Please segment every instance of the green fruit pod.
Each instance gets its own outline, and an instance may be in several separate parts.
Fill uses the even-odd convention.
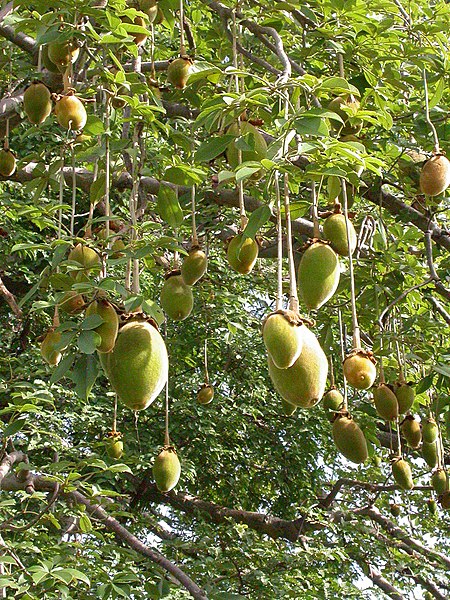
[[[93,268],[99,268],[101,264],[100,257],[96,251],[88,246],[79,243],[68,253],[68,260],[77,264],[80,269],[70,271],[70,276],[75,279],[79,278],[80,273],[87,276]]]
[[[194,301],[191,287],[185,283],[181,275],[174,273],[168,276],[163,285],[160,296],[160,302],[162,308],[168,317],[176,321],[180,321],[186,319],[190,314],[192,310]]]
[[[363,432],[348,413],[346,414],[338,414],[333,422],[332,433],[335,444],[341,454],[350,461],[356,464],[364,463],[368,457],[367,443]]]
[[[422,445],[422,456],[427,464],[430,468],[434,468],[437,464],[438,460],[438,450],[436,441],[431,443],[426,442],[424,441]]]
[[[181,268],[181,276],[186,284],[192,286],[203,277],[207,269],[207,262],[208,262],[206,254],[198,247],[193,247],[190,251],[188,256],[183,261]]]
[[[93,330],[101,337],[101,342],[97,347],[97,351],[100,353],[107,353],[112,351],[114,347],[118,333],[119,323],[119,319],[116,311],[107,299],[103,298],[99,298],[91,302],[86,311],[86,316],[99,315],[103,320],[103,322]]]
[[[66,129],[74,131],[79,131],[86,125],[87,119],[87,114],[84,106],[80,99],[72,94],[71,94],[60,97],[55,104],[55,115],[60,126]]]
[[[59,71],[64,71],[70,63],[74,63],[79,54],[79,48],[72,42],[66,41],[64,42],[52,42],[48,44],[48,57],[51,62],[58,67]]]
[[[41,82],[34,82],[24,91],[24,111],[32,124],[37,125],[43,123],[50,114],[52,110],[51,94],[46,85]]]
[[[245,238],[242,242],[243,234],[241,233],[232,238],[227,249],[227,256],[230,266],[236,271],[241,274],[247,274],[251,272],[258,257],[259,251],[258,243],[252,238]]]
[[[307,248],[302,257],[298,269],[298,285],[299,295],[306,306],[310,309],[318,309],[330,299],[334,294],[338,286],[340,277],[340,269],[338,257],[329,244],[318,241],[313,243]]]
[[[50,365],[54,366],[58,365],[62,357],[62,351],[66,348],[55,348],[60,343],[61,339],[61,334],[59,331],[55,331],[54,328],[50,328],[40,346],[40,350],[42,358]]]
[[[387,421],[395,420],[398,416],[398,405],[396,396],[386,384],[382,383],[378,387],[374,389],[373,395],[374,399],[374,403],[378,414]]]
[[[392,463],[392,473],[395,481],[401,488],[405,490],[411,490],[414,486],[411,469],[409,464],[403,458],[399,458]]]
[[[43,45],[45,46],[42,46],[41,58],[42,64],[47,70],[53,73],[60,73],[58,66],[50,60],[49,56],[48,45]]]
[[[413,387],[407,383],[403,382],[399,382],[395,387],[394,392],[397,398],[398,405],[399,409],[399,414],[404,414],[408,412],[411,408],[414,402],[415,396],[415,392]]]
[[[151,323],[144,320],[131,320],[119,329],[114,349],[108,353],[99,353],[99,359],[112,386],[123,403],[129,408],[136,411],[145,409],[155,400],[167,382],[168,374],[168,357],[166,347],[163,339],[156,327]]]
[[[186,86],[189,78],[191,67],[193,63],[190,58],[183,56],[170,62],[168,66],[167,73],[167,81],[179,89],[184,89]]]
[[[0,149],[0,175],[4,177],[9,177],[13,175],[16,169],[16,161],[15,154],[11,150],[7,149]]]
[[[343,363],[343,370],[345,378],[350,385],[358,389],[369,389],[374,383],[376,376],[376,368],[373,356],[369,353],[360,348],[356,348],[345,359]]]
[[[406,416],[401,425],[401,431],[407,442],[410,447],[414,449],[418,448],[421,442],[422,436],[421,432],[420,423],[414,419],[415,418],[411,415]]]
[[[435,420],[432,418],[428,418],[422,425],[422,435],[424,442],[431,443],[436,442],[438,435],[438,427]]]
[[[356,111],[358,110],[360,105],[359,101],[352,96],[339,96],[331,100],[327,108],[340,116],[344,124],[334,120],[331,120],[333,128],[339,131],[340,136],[354,135],[357,134],[361,131],[363,123],[362,119],[355,119],[354,117],[350,123],[351,117],[341,108],[344,106]]]
[[[197,402],[202,405],[207,405],[213,400],[214,396],[214,388],[210,384],[204,383],[201,387],[197,394]]]
[[[346,226],[345,215],[341,213],[337,213],[328,217],[324,222],[323,229],[324,237],[330,242],[333,249],[341,256],[349,256],[348,245],[348,238],[350,241],[350,249],[352,255],[355,250],[357,243],[357,235],[354,226],[349,219],[348,222],[349,235],[347,238],[347,230]]]
[[[292,416],[296,411],[297,410],[297,406],[293,405],[288,402],[283,398],[281,398],[281,406],[283,414],[287,416]]]
[[[157,488],[161,492],[166,493],[173,489],[178,483],[181,473],[181,466],[175,449],[171,446],[165,446],[158,455],[155,460],[153,467],[153,474]]]
[[[71,315],[76,315],[83,311],[85,304],[83,296],[75,291],[71,290],[65,292],[60,301],[58,305],[59,309],[64,313]]]
[[[228,128],[226,133],[237,137],[243,136],[250,141],[248,145],[252,148],[248,150],[241,150],[241,155],[242,163],[247,162],[259,162],[267,157],[267,144],[264,137],[256,127],[247,121],[241,121],[240,124],[234,123]],[[226,149],[226,155],[227,161],[232,169],[236,169],[239,165],[239,152],[234,139]],[[259,171],[251,176],[254,179],[258,179],[263,174]]]
[[[323,406],[325,410],[336,412],[341,409],[344,401],[343,395],[334,387],[333,387],[325,393],[323,397]]]
[[[433,498],[429,498],[427,501],[427,506],[430,513],[430,514],[435,515],[436,515],[438,511],[438,507],[436,502]]]
[[[431,484],[436,494],[441,495],[448,491],[449,487],[448,476],[446,470],[441,467],[433,472],[431,479]]]
[[[121,458],[123,454],[123,446],[122,435],[117,432],[109,434],[108,438],[105,440],[106,450],[109,457],[115,460],[117,460]]]
[[[303,325],[299,316],[294,311],[285,311],[281,310],[270,314],[263,323],[262,331],[265,347],[273,362],[278,369],[285,369],[293,365],[301,353],[303,341],[302,330]]]

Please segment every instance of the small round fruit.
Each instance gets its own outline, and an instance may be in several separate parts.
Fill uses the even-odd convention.
[[[139,7],[142,12],[146,13],[149,19],[150,24],[154,22],[157,16],[158,12],[158,5],[156,0],[140,0]]]
[[[214,387],[209,384],[204,383],[201,387],[197,394],[197,401],[199,404],[206,405],[210,403],[213,399],[214,395]]]
[[[24,91],[24,111],[32,124],[38,125],[44,122],[51,112],[52,108],[51,95],[49,90],[46,85],[40,82],[34,82]]]
[[[47,333],[45,337],[40,346],[40,350],[42,358],[46,361],[49,365],[54,366],[58,365],[62,357],[62,351],[66,348],[55,348],[60,343],[61,339],[61,333],[51,328]]]
[[[449,490],[449,485],[448,476],[446,470],[442,468],[438,468],[432,475],[431,480],[431,484],[436,494],[441,495]]]
[[[415,392],[413,387],[407,383],[403,382],[401,383],[399,382],[395,387],[394,392],[397,398],[399,410],[399,414],[404,414],[408,412],[411,408],[414,402],[415,396]]]
[[[280,369],[285,369],[293,365],[299,356],[301,352],[303,344],[302,331],[302,325],[295,322],[295,314],[290,311],[281,311],[272,313],[264,320],[262,331],[264,344],[268,353],[272,359],[276,367]]]
[[[358,350],[354,353],[352,353],[344,359],[343,368],[344,375],[348,383],[352,386],[358,389],[369,389],[374,383],[376,375],[376,366],[363,350]]]
[[[181,465],[174,447],[164,447],[156,458],[153,467],[153,474],[157,488],[161,492],[166,493],[173,489],[178,483],[181,473]]]
[[[99,315],[104,321],[93,330],[101,337],[101,342],[99,346],[97,346],[97,351],[101,353],[107,353],[112,351],[114,347],[118,333],[119,323],[119,319],[116,311],[107,299],[103,298],[98,298],[89,305],[86,311],[86,316],[95,315]]]
[[[446,491],[442,496],[440,496],[439,500],[441,507],[445,510],[446,510],[450,509],[450,491]]]
[[[135,33],[131,35],[133,35],[134,43],[139,46],[145,43],[146,39],[147,39],[148,35],[143,33]],[[145,27],[145,22],[143,18],[138,16],[136,16],[134,20],[134,24],[140,27],[146,28]]]
[[[427,501],[427,506],[429,511],[432,515],[436,515],[438,511],[438,507],[436,502],[433,498],[429,498]]]
[[[242,243],[243,235],[242,233],[232,238],[227,249],[227,256],[230,266],[239,273],[244,274],[250,273],[254,266],[259,254],[259,247],[257,242],[252,238],[245,238]]]
[[[61,299],[58,305],[60,310],[65,313],[69,315],[74,315],[78,314],[84,310],[85,304],[83,296],[75,291],[70,290],[65,293]]]
[[[74,95],[64,95],[55,103],[55,113],[58,123],[63,127],[67,129],[77,131],[82,129],[85,125],[87,121],[87,113],[81,100]]]
[[[401,431],[407,442],[410,447],[414,449],[418,448],[421,442],[422,436],[421,432],[420,423],[414,419],[413,415],[409,415],[405,417],[405,418],[401,426]]]
[[[193,285],[202,278],[206,271],[208,260],[206,255],[200,248],[196,247],[191,249],[188,256],[183,261],[181,268],[181,274],[185,283],[191,286]]]
[[[121,434],[116,433],[116,434],[110,435],[106,440],[106,450],[109,457],[115,460],[117,460],[121,458],[123,454],[123,443]]]
[[[420,175],[420,188],[422,193],[429,196],[435,196],[440,194],[448,188],[450,184],[450,162],[443,154],[439,154],[429,159],[424,165]]]
[[[186,319],[191,313],[194,301],[191,287],[185,283],[181,275],[170,275],[165,281],[162,288],[160,298],[161,306],[168,317],[174,320],[179,321]]]
[[[87,276],[93,268],[100,267],[101,263],[100,257],[95,250],[86,245],[79,243],[68,253],[68,260],[78,264],[80,268],[69,272],[72,278],[78,279],[81,273],[82,274]]]
[[[47,70],[53,73],[58,73],[60,72],[57,65],[51,61],[49,57],[48,47],[49,46],[46,45],[42,46],[41,56],[41,59],[42,63]]]
[[[187,83],[190,73],[192,62],[188,57],[179,57],[169,63],[167,74],[167,81],[179,89],[183,89],[186,87]]]
[[[323,406],[325,410],[331,413],[334,413],[338,411],[342,408],[344,400],[343,395],[336,388],[332,388],[326,392],[323,397]],[[334,414],[329,417],[332,422],[334,419]]]
[[[8,149],[0,149],[0,175],[4,177],[9,177],[13,175],[16,169],[16,159],[14,153]]]
[[[267,152],[268,148],[264,137],[256,127],[247,121],[241,121],[240,124],[234,123],[227,129],[226,133],[230,135],[250,137],[250,141],[249,145],[252,149],[241,151],[241,158],[242,162],[259,162],[267,157]],[[239,165],[239,154],[235,140],[232,140],[226,150],[226,158],[232,169],[236,169]],[[252,179],[259,179],[263,174],[262,170],[252,174]]]

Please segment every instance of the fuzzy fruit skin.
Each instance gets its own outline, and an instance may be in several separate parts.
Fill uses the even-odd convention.
[[[401,488],[405,490],[411,490],[414,486],[411,469],[409,464],[404,459],[400,459],[392,464],[392,473],[394,478],[396,482]]]
[[[375,406],[378,414],[385,420],[390,421],[394,420],[399,416],[397,399],[395,395],[388,386],[384,384],[380,384],[373,392]]]
[[[112,437],[106,440],[106,448],[108,456],[113,459],[117,460],[121,458],[123,454],[123,443],[120,439]]]
[[[390,504],[390,511],[392,515],[392,516],[397,517],[401,514],[401,508],[398,504],[392,503],[394,504]]]
[[[336,254],[330,245],[320,242],[316,242],[307,248],[302,257],[298,269],[298,289],[300,297],[308,309],[318,309],[330,299],[334,294],[339,284],[340,274],[339,261]]]
[[[161,306],[166,314],[172,319],[178,321],[186,319],[191,313],[193,306],[193,296],[191,288],[184,281],[181,275],[174,275],[165,280],[161,291],[160,298]]]
[[[227,253],[228,262],[233,269],[239,273],[243,274],[247,274],[251,272],[258,257],[259,251],[259,247],[256,241],[252,238],[246,238],[242,244],[240,251],[238,249],[242,239],[242,234],[237,234],[230,242],[228,246]]]
[[[98,353],[107,353],[112,351],[114,347],[118,333],[119,323],[118,316],[113,306],[105,299],[99,299],[93,301],[88,307],[86,311],[86,316],[97,314],[103,319],[103,322],[93,330],[101,337],[101,342],[97,349]]]
[[[51,93],[45,84],[36,82],[31,84],[25,91],[24,96],[24,111],[32,124],[38,125],[44,122],[50,114],[52,110]]]
[[[157,397],[167,382],[168,372],[168,356],[164,341],[157,329],[145,321],[135,321],[127,322],[119,331],[113,351],[106,353],[99,353],[100,361],[112,386],[126,406],[133,410],[142,410],[148,407]]]
[[[443,155],[436,155],[429,159],[423,166],[420,176],[420,188],[422,193],[429,196],[435,196],[440,194],[448,188],[450,184],[450,161]]]
[[[51,62],[57,66],[59,70],[64,70],[70,63],[74,63],[77,58],[79,54],[79,48],[72,43],[67,41],[62,43],[58,42],[53,42],[48,45],[48,57]]]
[[[438,435],[438,428],[436,423],[434,419],[428,418],[422,425],[422,435],[424,442],[431,443],[436,442]]]
[[[70,290],[65,293],[62,298],[58,306],[61,311],[67,314],[71,315],[75,315],[80,313],[84,308],[85,304],[83,296],[75,291]]]
[[[75,95],[68,95],[67,96],[63,96],[56,102],[55,109],[55,114],[59,125],[64,128],[77,131],[83,129],[87,121],[87,114],[83,104]]]
[[[177,454],[173,448],[164,448],[156,458],[153,467],[153,474],[158,490],[164,493],[168,492],[176,486],[179,480],[181,473],[181,466]]]
[[[96,251],[89,247],[80,243],[79,243],[68,253],[68,260],[79,264],[81,269],[79,270],[70,271],[70,276],[76,280],[80,274],[88,275],[92,268],[100,266],[101,262],[100,258]]]
[[[450,509],[450,491],[448,491],[444,493],[439,499],[441,507],[446,510]]]
[[[168,67],[167,72],[167,81],[179,89],[183,89],[186,87],[190,72],[191,64],[192,64],[190,60],[180,57],[171,62]]]
[[[399,409],[399,414],[404,414],[408,412],[412,406],[414,402],[415,397],[415,393],[414,388],[406,383],[399,383],[395,388],[394,392],[397,398]]]
[[[344,399],[341,393],[337,389],[333,388],[325,393],[323,397],[323,406],[324,410],[328,413],[328,418],[332,423],[334,419],[334,413],[341,409],[343,405]]]
[[[345,216],[340,213],[329,216],[325,221],[323,227],[323,232],[326,239],[331,242],[332,248],[340,255],[345,256],[349,256],[348,248]],[[348,223],[351,255],[355,251],[357,242],[357,235],[354,226],[349,219]]]
[[[276,390],[286,401],[295,406],[309,409],[320,401],[325,390],[328,368],[328,361],[315,335],[305,325],[303,333],[303,346],[301,354],[292,366],[286,369],[278,369],[268,354],[269,375]]]
[[[368,457],[367,443],[364,434],[358,425],[350,418],[346,416],[340,416],[333,422],[332,433],[335,444],[341,454],[350,461],[356,464],[364,463]]]
[[[232,124],[227,130],[227,134],[238,136],[245,136],[249,134],[252,138],[254,149],[252,150],[244,150],[241,152],[242,156],[242,162],[254,161],[258,162],[267,157],[267,144],[263,136],[254,125],[246,121],[240,121],[240,132],[237,123]],[[238,148],[236,146],[235,141],[232,141],[226,151],[226,157],[228,162],[232,169],[236,169],[239,164]],[[253,178],[259,178],[260,172],[254,174]]]
[[[61,341],[61,333],[52,329],[50,329],[47,333],[44,339],[41,344],[40,348],[41,356],[49,365],[54,366],[58,365],[62,357],[62,349],[55,350],[55,346]]]
[[[213,386],[209,385],[205,385],[200,388],[200,389],[197,394],[197,401],[199,404],[206,405],[210,403],[213,400],[214,396],[214,390]]]
[[[349,356],[344,360],[343,367],[344,376],[350,385],[358,389],[368,389],[373,385],[376,375],[376,368],[372,361],[367,357],[360,354],[354,354],[356,355]]]
[[[401,430],[408,444],[411,448],[416,449],[419,447],[422,437],[421,430],[419,422],[415,420],[412,416],[410,416],[405,418],[405,419],[401,426]]]
[[[281,404],[282,410],[284,415],[288,416],[292,416],[296,411],[298,407],[291,404],[283,398],[281,398]]]
[[[441,495],[449,490],[449,485],[447,472],[441,468],[435,471],[432,475],[431,480],[431,484],[436,494]]]
[[[293,365],[301,353],[303,342],[302,335],[303,331],[302,329],[303,325],[299,326],[291,323],[281,314],[270,314],[264,323],[263,328],[263,338],[266,349],[274,364],[279,369],[285,369]]]
[[[203,277],[207,269],[207,256],[201,249],[197,248],[190,251],[188,256],[183,261],[181,268],[181,274],[183,279],[186,284],[192,286]]]
[[[44,45],[43,47],[42,45],[42,53],[41,57],[42,63],[47,70],[53,73],[58,73],[60,72],[57,66],[49,58],[48,45]]]
[[[436,442],[430,443],[424,441],[422,445],[422,455],[425,461],[430,468],[434,468],[437,464],[438,458],[438,453],[437,446]]]
[[[342,118],[344,125],[342,125],[336,121],[332,121],[333,128],[338,129],[340,136],[355,135],[361,131],[362,127],[362,120],[359,119],[354,121],[354,125],[350,124],[350,120],[349,115],[342,110],[341,106],[344,105],[356,110],[358,110],[360,105],[359,101],[355,99],[346,98],[339,96],[331,100],[328,105],[328,109],[336,113]]]
[[[16,168],[16,159],[14,154],[10,150],[0,149],[0,175],[4,177],[9,177],[15,172]]]

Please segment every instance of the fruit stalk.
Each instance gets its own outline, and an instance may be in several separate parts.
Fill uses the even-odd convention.
[[[343,324],[342,319],[342,315],[340,307],[338,310],[338,318],[340,337],[341,364],[343,364],[346,355],[345,348],[345,333]],[[344,391],[343,398],[343,405],[342,410],[347,412],[348,408],[348,397],[347,382],[345,377],[343,377],[343,387]]]
[[[290,289],[289,298],[289,310],[296,312],[298,312],[298,301],[295,268],[292,241],[292,231],[290,213],[289,190],[288,184],[289,182],[289,178],[288,173],[284,173],[284,195],[285,217],[286,224],[287,244],[288,256]]]
[[[350,238],[348,214],[348,208],[346,183],[343,177],[341,181],[342,196],[343,200],[343,205],[346,227],[347,240],[348,244],[349,260],[350,289],[351,297],[352,322],[353,336],[353,348],[361,348],[360,332],[359,327],[356,309],[356,301],[353,262],[350,244]]]
[[[186,55],[184,36],[184,1],[180,0],[180,8],[179,13],[180,11],[179,19],[180,17],[180,56],[182,56]]]
[[[281,199],[279,183],[279,172],[276,170],[274,179],[276,203],[276,215],[277,245],[277,283],[276,306],[276,310],[281,310],[282,308],[283,295],[282,286],[282,271],[283,251],[282,230],[281,207]]]

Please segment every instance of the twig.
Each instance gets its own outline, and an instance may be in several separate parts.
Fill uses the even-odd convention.
[[[19,319],[22,319],[23,313],[17,302],[15,296],[8,290],[0,275],[0,295],[3,296],[13,312]]]

